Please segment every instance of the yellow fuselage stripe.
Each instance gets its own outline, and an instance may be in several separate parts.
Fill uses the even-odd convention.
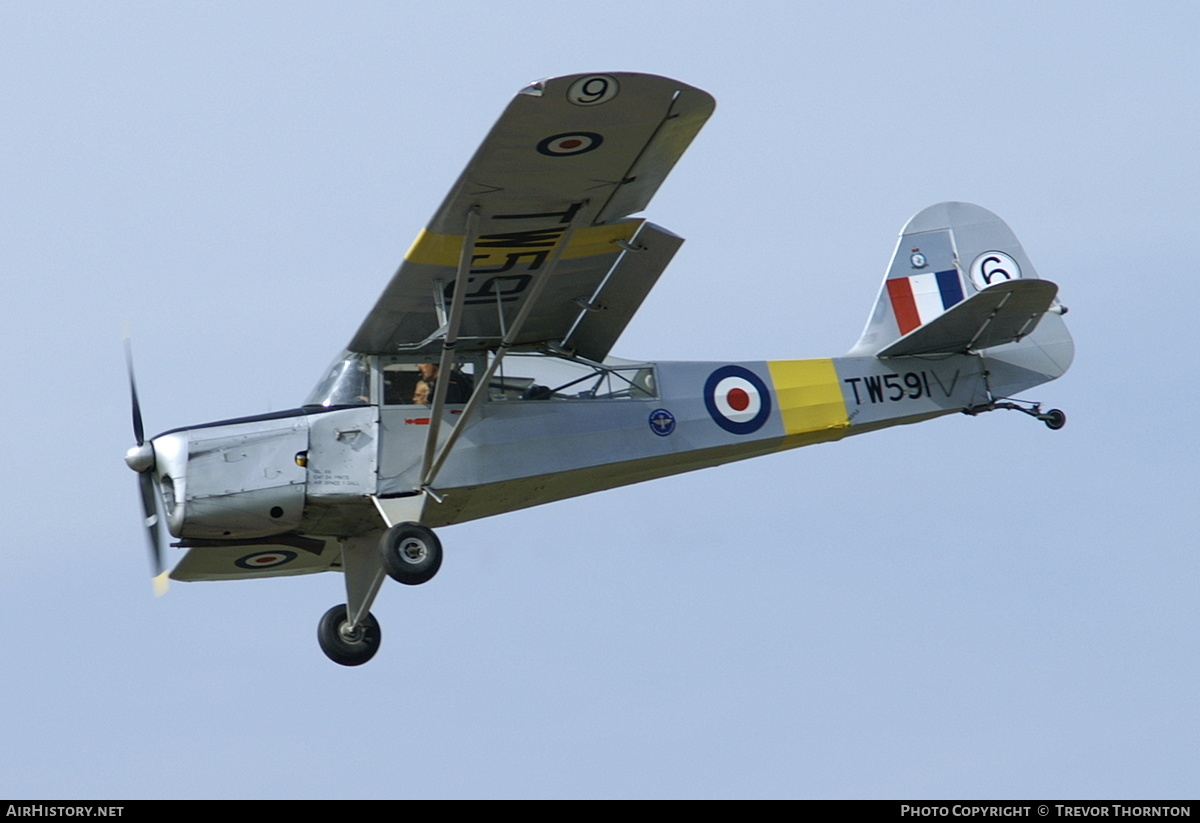
[[[767,361],[785,431],[784,443],[781,448],[791,448],[821,441],[838,439],[846,434],[850,424],[840,382],[832,359]]]

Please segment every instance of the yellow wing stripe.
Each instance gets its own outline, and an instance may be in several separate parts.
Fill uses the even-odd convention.
[[[849,427],[850,423],[838,375],[831,359],[767,361],[785,431],[784,448],[840,438]]]
[[[571,259],[615,253],[621,249],[615,245],[618,241],[629,241],[643,222],[640,218],[606,225],[581,227],[574,232],[567,247],[563,253],[562,259]],[[456,267],[459,263],[464,236],[459,235],[437,234],[423,228],[405,255],[405,260],[412,263]],[[501,258],[508,253],[530,253],[535,247],[525,245],[476,247],[478,251],[485,252],[491,257]],[[551,241],[546,244],[552,247],[554,239],[553,228],[565,229],[564,225],[542,230],[541,235]]]

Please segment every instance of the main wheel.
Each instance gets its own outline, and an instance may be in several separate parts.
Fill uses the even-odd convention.
[[[1040,417],[1048,428],[1052,430],[1058,430],[1064,427],[1066,422],[1066,417],[1065,413],[1058,409],[1051,409]]]
[[[318,625],[318,641],[323,652],[333,661],[344,666],[357,666],[368,662],[378,650],[381,640],[381,631],[379,623],[374,616],[368,613],[362,626],[354,628],[349,625],[347,605],[339,604],[326,612]]]
[[[442,562],[442,550],[440,542],[432,530],[414,523],[401,523],[389,529],[382,537],[380,547],[384,568],[393,579],[405,585],[418,585],[426,582],[435,576]]]

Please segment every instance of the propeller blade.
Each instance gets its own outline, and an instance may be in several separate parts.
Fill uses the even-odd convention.
[[[168,584],[160,524],[158,491],[154,477],[153,450],[150,445],[148,454],[137,455],[132,449],[125,461],[139,473],[139,488],[146,531],[149,544],[150,559],[156,597],[166,593]],[[130,388],[133,426],[136,443],[139,450],[146,445],[143,420],[135,380],[130,336],[126,330],[124,338],[127,367]]]
[[[133,426],[136,443],[139,447],[145,443],[143,423],[134,375],[131,341],[127,335],[124,341],[131,396]]]
[[[157,493],[153,476],[151,472],[146,472],[139,475],[140,489],[144,519],[149,545],[152,574],[157,577],[164,571],[163,549],[159,523]]]

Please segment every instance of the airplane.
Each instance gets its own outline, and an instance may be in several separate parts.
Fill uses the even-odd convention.
[[[368,662],[379,649],[382,630],[370,610],[385,578],[419,586],[437,575],[444,556],[436,528],[611,488],[955,413],[1019,410],[1059,430],[1066,415],[1014,395],[1065,374],[1075,354],[1054,283],[1040,278],[1008,225],[981,206],[949,201],[921,210],[905,224],[862,336],[844,357],[740,362],[649,362],[612,358],[610,350],[684,240],[636,215],[644,208],[716,107],[708,92],[662,76],[614,72],[555,77],[523,87],[501,115],[352,338],[302,404],[294,409],[178,428],[145,438],[130,349],[126,346],[136,443],[124,458],[139,482],[155,580],[165,584],[161,521],[187,552],[168,576],[179,581],[246,579],[341,571],[346,597],[319,620],[318,645],[332,661],[350,667]]]

